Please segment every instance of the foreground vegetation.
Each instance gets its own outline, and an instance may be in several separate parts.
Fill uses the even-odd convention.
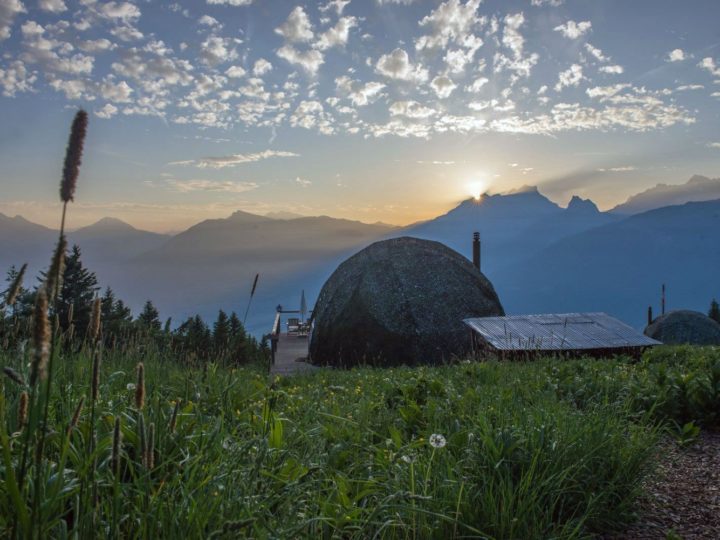
[[[19,486],[25,440],[38,440],[38,426],[22,418],[22,386],[6,377],[0,403],[0,440],[2,447],[0,498],[1,535],[70,537],[236,537],[341,537],[432,538],[467,537],[512,538],[580,537],[620,527],[630,519],[640,480],[649,470],[653,448],[663,430],[689,423],[715,427],[720,409],[720,349],[662,348],[647,354],[642,361],[542,361],[532,364],[466,363],[448,367],[380,370],[326,371],[270,381],[263,366],[228,370],[211,363],[200,369],[185,368],[159,355],[146,356],[139,381],[135,357],[108,351],[98,372],[97,399],[92,410],[93,358],[89,348],[57,358],[44,454],[39,462],[30,457],[23,487]],[[28,358],[5,352],[0,361],[28,381]]]

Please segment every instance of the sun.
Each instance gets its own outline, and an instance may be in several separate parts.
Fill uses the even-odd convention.
[[[487,187],[485,182],[478,180],[474,180],[467,183],[466,185],[469,195],[473,197],[477,201],[481,201],[482,197],[485,192]]]

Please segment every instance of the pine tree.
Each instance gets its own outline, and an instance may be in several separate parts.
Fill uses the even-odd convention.
[[[255,358],[257,350],[256,343],[248,336],[242,323],[234,311],[230,317],[230,349],[232,356],[232,361],[237,364],[244,364],[250,362]]]
[[[713,299],[711,303],[710,309],[708,315],[709,317],[719,323],[720,323],[720,306],[717,301],[718,300]]]
[[[137,321],[140,326],[153,332],[159,332],[161,328],[161,322],[159,318],[159,313],[150,300],[147,300],[140,315],[138,317]]]
[[[60,288],[56,310],[62,328],[65,330],[69,327],[68,314],[71,304],[73,308],[73,320],[76,330],[82,334],[86,331],[89,325],[93,301],[99,289],[96,274],[85,268],[81,260],[81,249],[75,244],[71,250],[70,255],[66,257],[61,290]],[[41,271],[40,281],[44,282],[47,274]]]
[[[231,330],[228,317],[223,310],[219,310],[217,319],[213,326],[213,333],[212,337],[213,341],[213,347],[216,355],[222,354],[227,348],[229,344]]]

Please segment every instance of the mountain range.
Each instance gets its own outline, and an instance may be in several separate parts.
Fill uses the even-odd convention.
[[[720,262],[720,180],[696,176],[682,186],[658,186],[632,197],[609,212],[601,212],[593,202],[574,196],[565,209],[545,197],[534,187],[464,201],[441,217],[402,228],[319,216],[306,218],[284,213],[261,216],[239,211],[224,219],[208,219],[174,236],[139,230],[117,219],[108,218],[68,234],[69,242],[80,245],[86,266],[97,273],[102,286],[109,285],[137,311],[146,299],[152,299],[164,317],[171,316],[177,321],[196,312],[211,320],[220,308],[244,314],[255,274],[261,277],[246,326],[257,335],[268,331],[276,304],[296,309],[303,289],[311,306],[325,280],[343,259],[376,240],[400,236],[412,236],[440,241],[469,257],[473,231],[482,233],[482,271],[492,280],[508,313],[579,311],[606,311],[639,328],[643,325],[648,304],[658,305],[660,284],[667,283],[669,307],[705,310],[712,297],[720,297],[720,280],[716,277]],[[30,276],[47,266],[57,232],[19,217],[0,216],[0,268],[29,262]],[[717,191],[716,200],[705,200]]]

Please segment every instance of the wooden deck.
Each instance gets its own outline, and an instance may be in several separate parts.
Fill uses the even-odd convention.
[[[295,335],[296,334],[278,333],[275,354],[275,361],[271,368],[271,375],[290,375],[313,370],[318,368],[309,364],[305,361],[308,355],[308,337]]]

